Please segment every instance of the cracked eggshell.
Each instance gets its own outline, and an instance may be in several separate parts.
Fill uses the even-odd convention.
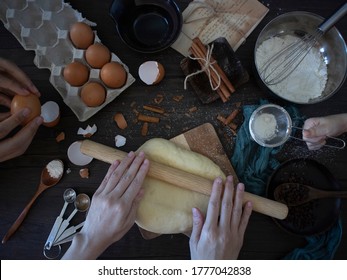
[[[142,81],[148,85],[153,85],[157,84],[164,78],[165,74],[165,70],[162,64],[156,61],[147,61],[140,65],[138,72],[139,76]]]
[[[90,163],[93,159],[93,157],[88,156],[82,153],[80,149],[81,145],[81,141],[74,141],[69,147],[67,153],[69,160],[74,164],[80,166],[84,166]]]
[[[60,109],[57,103],[53,101],[48,101],[41,106],[41,116],[43,119],[43,125],[47,127],[53,127],[57,125],[59,123],[60,119]]]
[[[87,138],[91,137],[94,133],[95,134],[97,130],[97,126],[95,124],[91,127],[89,124],[86,128],[86,129],[81,128],[81,127],[79,128],[77,133],[78,135],[82,135]]]
[[[126,143],[126,139],[125,137],[121,135],[117,135],[116,137],[115,135],[115,146],[117,147],[121,147],[125,145]]]

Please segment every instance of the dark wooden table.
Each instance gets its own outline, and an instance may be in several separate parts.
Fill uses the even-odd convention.
[[[219,100],[208,105],[203,105],[192,91],[183,89],[184,76],[179,65],[184,57],[171,48],[155,54],[143,54],[133,51],[123,44],[115,31],[115,25],[108,13],[112,0],[98,1],[71,0],[71,5],[90,20],[97,23],[96,29],[101,40],[128,65],[137,81],[110,104],[84,123],[80,123],[49,81],[50,71],[39,69],[33,64],[34,52],[24,50],[14,37],[0,23],[0,56],[12,60],[25,71],[42,93],[42,102],[53,100],[59,103],[61,110],[61,120],[58,126],[51,128],[41,127],[31,145],[24,155],[0,164],[0,237],[4,235],[33,195],[38,185],[41,170],[50,161],[58,158],[64,161],[66,168],[70,168],[71,173],[65,175],[59,184],[43,193],[37,200],[21,227],[5,245],[0,245],[0,259],[44,259],[42,249],[55,219],[63,204],[62,194],[66,188],[73,187],[78,193],[83,192],[92,195],[102,180],[108,167],[106,163],[95,160],[89,165],[90,179],[81,179],[79,175],[80,167],[74,165],[69,162],[66,152],[71,143],[83,137],[77,135],[77,128],[94,124],[98,125],[98,131],[91,139],[110,146],[114,146],[114,135],[121,133],[127,137],[127,143],[122,149],[126,151],[135,150],[147,140],[154,137],[171,138],[208,121],[213,124],[229,157],[232,155],[235,138],[224,135],[221,124],[215,119],[218,113],[227,115],[236,102],[240,102],[244,105],[257,103],[260,98],[272,99],[258,87],[252,72],[253,50],[256,39],[262,27],[275,16],[289,11],[302,10],[313,12],[325,17],[345,1],[341,0],[330,1],[318,0],[314,4],[309,0],[276,1],[261,0],[270,10],[265,18],[252,33],[236,53],[250,74],[250,81],[239,89],[229,102],[224,104]],[[124,237],[101,255],[100,259],[190,259],[188,239],[185,235],[163,235],[153,240],[144,240],[140,234],[136,225]],[[306,243],[304,238],[294,236],[283,231],[269,217],[254,213],[251,218],[240,256],[241,259],[280,259],[293,249]],[[347,149],[338,152],[325,149],[318,152],[308,152],[303,144],[290,142],[280,157],[281,161],[304,155],[317,160],[329,168],[341,185],[342,189],[347,190]],[[162,105],[168,113],[159,124],[150,125],[147,137],[140,136],[141,124],[133,122],[135,117],[131,104],[136,101],[135,108],[140,109],[147,104],[153,104],[153,100],[157,94],[164,94]],[[338,93],[328,100],[318,104],[309,106],[299,106],[302,113],[308,117],[346,112],[347,104],[347,82]],[[157,60],[165,66],[166,72],[165,78],[159,85],[150,87],[143,84],[138,77],[137,70],[140,64],[147,60]],[[343,223],[343,238],[334,258],[338,259],[347,259],[347,207],[343,204],[341,215]],[[129,121],[129,127],[124,131],[119,131],[112,118],[116,111],[121,111]],[[343,36],[347,39],[347,17],[336,24]],[[65,131],[66,140],[57,144],[55,138],[60,131]],[[188,0],[177,1],[182,11],[189,4]],[[175,95],[185,96],[179,103],[172,100]],[[189,109],[195,106],[199,109],[195,112],[190,114]],[[63,245],[64,252],[69,245]]]

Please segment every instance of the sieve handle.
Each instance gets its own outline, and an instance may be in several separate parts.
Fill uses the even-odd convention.
[[[328,136],[326,136],[327,139],[331,139],[335,140],[335,141],[340,143],[340,145],[333,145],[325,144],[322,146],[333,148],[339,149],[343,149],[346,145],[345,141],[339,138]],[[314,142],[307,141],[301,138],[296,137],[294,136],[290,136],[291,138],[305,142],[313,143]],[[292,128],[301,130],[303,131],[304,129],[300,127],[298,127],[292,126]]]

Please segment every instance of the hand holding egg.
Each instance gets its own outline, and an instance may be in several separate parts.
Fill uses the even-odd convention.
[[[25,73],[20,70],[16,65],[4,59],[0,58],[0,106],[11,108],[11,112],[1,113],[0,116],[0,162],[16,157],[24,153],[30,144],[38,128],[42,124],[42,119],[40,116],[40,103],[38,97],[40,94],[37,89],[32,83]],[[10,138],[5,137],[15,128],[22,124],[26,125],[18,132]],[[10,98],[14,95],[12,102]]]

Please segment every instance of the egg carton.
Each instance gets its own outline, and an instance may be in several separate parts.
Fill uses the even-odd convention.
[[[80,97],[80,93],[81,87],[75,87],[68,84],[63,77],[63,70],[65,66],[73,61],[78,61],[88,66],[90,71],[89,81],[97,81],[103,83],[99,77],[100,69],[91,68],[85,60],[85,50],[75,48],[69,37],[69,30],[72,24],[79,22],[83,22],[91,26],[97,25],[83,17],[81,13],[72,8],[70,4],[66,3],[62,0],[0,0],[0,19],[4,25],[15,37],[18,40],[25,50],[30,50],[35,52],[34,63],[38,68],[45,68],[50,70],[51,74],[49,80],[62,97],[64,101],[76,115],[79,121],[84,121],[91,117],[121,94],[127,88],[135,81],[134,77],[129,73],[129,69],[120,59],[116,54],[111,53],[111,61],[120,62],[127,72],[127,80],[124,86],[118,89],[112,89],[105,86],[107,94],[105,102],[101,105],[97,107],[89,107],[84,104]],[[100,39],[94,30],[94,41],[101,43]]]

